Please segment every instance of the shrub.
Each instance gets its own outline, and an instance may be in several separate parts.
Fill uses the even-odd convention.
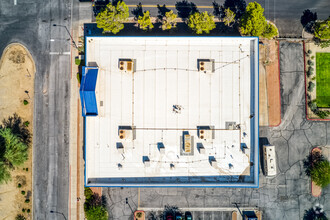
[[[25,203],[29,203],[30,201],[31,200],[27,199],[26,198]]]
[[[324,111],[318,110],[316,113],[316,115],[320,117],[321,119],[325,119],[330,113],[329,111]]]
[[[314,83],[310,81],[307,89],[308,89],[309,92],[312,92],[315,86],[315,83]]]
[[[24,169],[28,172],[28,168]]]
[[[24,195],[25,195],[25,191],[21,191],[21,194]]]
[[[311,171],[311,176],[313,181],[319,186],[323,188],[330,184],[330,165],[329,161],[325,160],[323,160],[322,162],[316,163]]]
[[[316,102],[310,101],[308,104],[308,105],[311,110],[312,112],[313,110],[313,112],[317,110],[317,107]]]
[[[311,59],[314,59],[315,57],[316,56],[311,56]]]
[[[78,71],[77,75],[77,79],[79,84],[81,83],[80,73]]]
[[[308,50],[307,53],[310,54],[313,52],[310,50]]]
[[[30,213],[31,210],[29,209],[27,209],[27,213]]]
[[[26,218],[22,215],[20,214],[16,216],[15,219],[16,220],[26,220]]]
[[[309,68],[306,73],[306,74],[309,78],[313,73]]]
[[[311,80],[315,80],[316,78],[316,76],[315,76],[311,78]]]
[[[79,58],[75,58],[75,64],[79,66],[81,64],[81,60]]]
[[[20,183],[16,186],[19,188],[23,187],[22,186]]]
[[[26,210],[24,207],[22,210],[23,214]]]
[[[309,60],[307,61],[308,65],[313,66],[314,64],[312,60]]]
[[[25,127],[28,127],[30,123],[29,121],[26,121],[23,123]]]
[[[25,168],[22,169],[25,170]]]
[[[28,105],[30,103],[26,100],[24,100],[23,103],[24,105]]]

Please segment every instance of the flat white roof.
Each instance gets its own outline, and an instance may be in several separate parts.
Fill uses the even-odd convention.
[[[96,64],[99,68],[96,89],[96,97],[99,115],[95,117],[86,117],[86,179],[92,178],[169,177],[178,177],[250,175],[251,135],[251,118],[255,117],[251,111],[251,48],[256,48],[251,42],[257,39],[245,38],[187,37],[86,37],[86,65],[92,66]],[[134,73],[123,72],[119,68],[119,59],[132,59],[134,63]],[[200,59],[212,60],[214,73],[205,73],[198,70]],[[126,140],[120,138],[119,130],[123,126],[133,127],[132,134],[133,138]],[[208,140],[201,139],[199,133],[199,126],[208,126],[212,133],[212,138]],[[191,153],[185,153],[183,149],[183,134],[189,134],[191,138]],[[148,163],[143,163],[147,159]]]

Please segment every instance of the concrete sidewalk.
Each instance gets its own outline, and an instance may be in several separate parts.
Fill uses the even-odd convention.
[[[75,63],[75,57],[78,56],[78,51],[73,47],[71,57],[71,87],[70,118],[71,118],[70,125],[70,184],[69,207],[69,219],[77,220],[85,219],[84,212],[84,170],[83,147],[83,118],[81,114],[81,110],[79,94],[79,84],[77,79],[78,67]],[[72,28],[71,32],[74,40],[78,45],[80,35],[83,36],[83,24],[91,22],[92,18],[92,3],[79,3],[75,2],[76,6],[79,9],[73,13],[72,20]]]

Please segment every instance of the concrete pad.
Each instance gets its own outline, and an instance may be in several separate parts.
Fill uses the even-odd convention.
[[[268,101],[267,92],[266,73],[263,63],[265,59],[265,46],[263,45],[259,45],[259,125],[262,126],[268,126]]]

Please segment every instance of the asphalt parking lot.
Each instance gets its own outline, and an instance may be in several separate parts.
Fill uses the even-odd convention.
[[[301,42],[280,41],[281,90],[282,122],[279,127],[260,127],[260,138],[261,144],[267,142],[276,146],[278,173],[275,178],[266,178],[263,174],[260,167],[260,185],[259,189],[243,188],[121,188],[104,188],[103,193],[106,198],[108,209],[110,213],[110,219],[133,219],[132,210],[156,208],[162,209],[166,205],[176,206],[180,208],[184,207],[205,209],[203,208],[233,208],[233,203],[237,202],[242,207],[253,207],[263,211],[263,219],[272,220],[285,219],[290,220],[303,218],[304,212],[318,203],[323,205],[326,213],[330,214],[330,200],[330,187],[325,188],[319,198],[312,197],[310,187],[310,179],[305,175],[302,161],[313,147],[330,145],[330,122],[317,122],[307,121],[305,115],[303,56],[303,47]],[[219,219],[218,213],[212,213],[211,218],[208,212],[197,212],[193,213],[200,219]],[[128,197],[128,204],[124,203]]]

